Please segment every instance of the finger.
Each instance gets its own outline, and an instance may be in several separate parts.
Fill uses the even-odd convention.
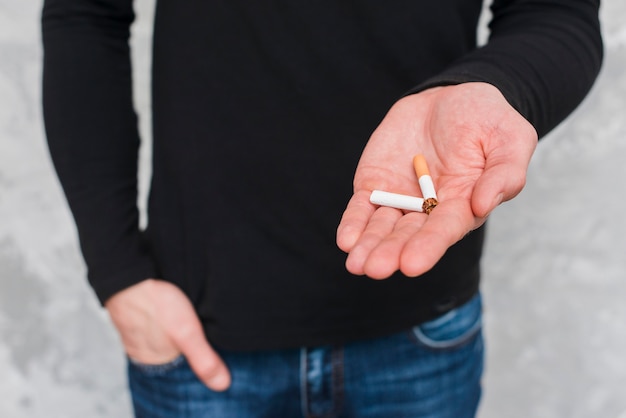
[[[339,248],[346,253],[350,252],[361,236],[374,212],[377,208],[369,202],[370,191],[362,190],[355,193],[348,204],[337,229],[336,241]]]
[[[488,165],[481,176],[477,181],[472,194],[471,203],[472,210],[475,215],[480,218],[485,218],[501,203],[515,197],[524,188],[526,180],[527,165],[517,165],[510,162],[502,162],[500,163]]]
[[[230,386],[231,378],[229,371],[220,356],[215,352],[206,339],[203,328],[195,316],[182,323],[178,330],[172,337],[175,343],[180,349],[182,353],[186,358],[191,368],[200,380],[211,389],[215,391],[224,391]]]
[[[524,120],[516,126],[515,130],[496,131],[496,136],[489,141],[487,146],[492,151],[487,151],[484,169],[482,174],[478,179],[474,187],[471,200],[472,210],[477,217],[484,218],[503,201],[507,201],[518,195],[525,185],[527,172],[530,161],[537,145],[537,134],[533,127]]]
[[[402,211],[387,207],[380,207],[372,215],[366,227],[350,251],[346,261],[346,267],[351,273],[359,275],[365,274],[364,267],[365,263],[373,249],[392,232],[396,223],[402,216]]]
[[[400,268],[400,257],[404,247],[409,240],[413,236],[420,230],[428,215],[413,212],[405,215],[397,222],[394,229],[382,239],[376,247],[372,249],[365,262],[364,271],[367,276],[376,279],[382,279],[387,278]]]
[[[459,198],[441,202],[428,216],[421,228],[412,235],[404,246],[400,258],[400,269],[406,276],[415,277],[421,275],[430,270],[443,256],[448,248],[460,240],[470,231],[478,226],[476,218],[472,214],[469,203],[466,199]]]

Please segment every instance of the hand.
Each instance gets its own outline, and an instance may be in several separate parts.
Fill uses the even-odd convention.
[[[537,143],[537,134],[532,125],[517,112],[494,86],[484,83],[469,83],[435,88],[398,100],[371,137],[361,157],[354,177],[354,194],[347,206],[337,231],[337,245],[348,254],[345,267],[352,273],[378,279],[386,278],[398,270],[409,276],[418,276],[431,269],[450,246],[484,223],[489,213],[499,204],[516,196],[524,186],[529,162]],[[400,210],[372,205],[369,200],[372,189],[421,196],[411,157],[419,153],[424,154],[436,187],[439,204],[429,215],[416,212],[404,213]]]
[[[149,279],[121,291],[110,298],[105,305],[120,335],[126,351],[130,358],[146,364],[161,364],[172,360],[183,353],[197,377],[211,389],[217,391],[226,390],[230,384],[230,375],[223,361],[207,342],[203,329],[192,305],[186,295],[177,287],[169,282]]]

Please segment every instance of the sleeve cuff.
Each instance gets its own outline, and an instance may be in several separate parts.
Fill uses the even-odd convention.
[[[88,280],[96,295],[99,301],[103,306],[108,299],[116,293],[124,289],[150,278],[158,278],[158,273],[153,261],[146,255],[137,260],[133,265],[129,266],[125,269],[113,272],[109,271],[105,273],[97,273],[91,268],[88,273]]]

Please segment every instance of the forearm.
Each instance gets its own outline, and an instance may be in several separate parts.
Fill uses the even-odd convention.
[[[77,225],[82,249],[89,271],[90,280],[102,302],[116,291],[136,281],[154,275],[152,264],[142,248],[138,224],[137,197],[137,164],[139,140],[136,117],[133,111],[130,58],[128,42],[130,25],[134,17],[130,1],[115,1],[103,2],[48,0],[44,6],[42,17],[42,30],[44,51],[43,98],[45,124],[51,156]]]
[[[463,57],[444,71],[412,91],[418,91],[434,86],[476,81],[487,82],[497,87],[516,110],[531,122],[540,135],[544,135],[559,123],[580,103],[591,87],[599,71],[602,60],[602,43],[598,18],[599,1],[589,0],[548,0],[538,1],[516,0],[496,0],[492,6],[493,18],[490,25],[491,35],[488,44]]]

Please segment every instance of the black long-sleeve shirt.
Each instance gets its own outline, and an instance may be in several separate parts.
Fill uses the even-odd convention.
[[[350,275],[344,267],[345,256],[335,245],[335,229],[350,195],[355,166],[367,139],[394,101],[404,94],[439,85],[485,80],[499,88],[508,100],[543,135],[569,114],[585,96],[599,70],[602,54],[598,15],[599,0],[495,0],[490,40],[486,46],[476,49],[476,28],[482,4],[481,0],[397,1],[348,1],[158,0],[155,20],[153,60],[153,171],[146,232],[139,229],[136,200],[138,133],[132,104],[128,30],[134,18],[131,0],[46,0],[43,12],[44,70],[44,116],[51,154],[76,222],[91,284],[102,302],[123,288],[150,277],[162,278],[180,286],[193,301],[211,342],[223,348],[254,349],[333,343],[398,331],[438,315],[470,298],[478,288],[483,229],[479,229],[452,247],[433,269],[417,280],[396,275],[382,282]]]

